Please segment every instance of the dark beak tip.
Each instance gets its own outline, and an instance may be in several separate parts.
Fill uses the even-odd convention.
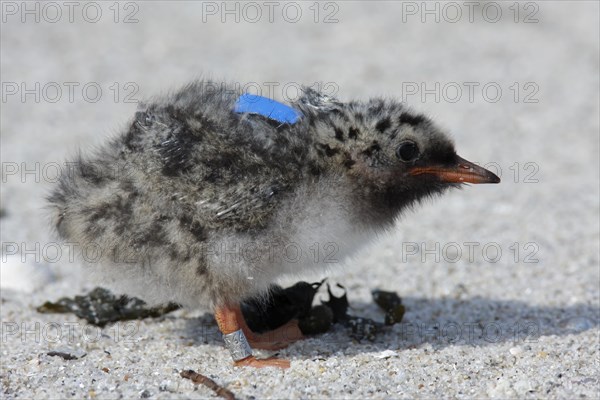
[[[490,178],[489,183],[494,184],[502,183],[501,182],[501,178],[495,174],[494,174],[490,172]]]

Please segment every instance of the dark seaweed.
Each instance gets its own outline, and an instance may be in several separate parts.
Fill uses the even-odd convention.
[[[170,303],[163,306],[151,308],[146,307],[146,303],[139,299],[125,296],[115,296],[109,291],[99,287],[94,289],[86,295],[82,296],[75,296],[73,299],[65,297],[60,299],[56,302],[47,301],[36,309],[41,313],[73,313],[80,318],[84,319],[89,323],[101,327],[113,322],[147,318],[155,318],[180,308],[178,304]]]
[[[385,324],[367,318],[348,315],[349,303],[346,290],[341,284],[335,285],[345,292],[337,298],[332,292],[330,285],[327,284],[328,299],[320,304],[312,307],[314,296],[325,281],[313,283],[299,282],[291,287],[284,289],[276,284],[272,286],[271,295],[266,302],[262,299],[253,299],[243,302],[241,306],[243,314],[250,329],[256,332],[263,332],[276,329],[293,319],[298,319],[299,329],[306,335],[313,335],[328,332],[335,322],[349,328],[351,337],[357,340],[368,340],[373,341],[379,333],[383,332],[385,325],[391,325],[401,322],[405,309],[401,302],[401,298],[395,293],[378,290],[372,292],[374,301],[380,306],[385,313]]]

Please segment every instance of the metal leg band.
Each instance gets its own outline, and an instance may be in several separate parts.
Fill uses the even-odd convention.
[[[242,330],[240,330],[224,335],[223,334],[223,338],[225,345],[229,350],[234,361],[238,361],[246,358],[252,355],[252,350]]]

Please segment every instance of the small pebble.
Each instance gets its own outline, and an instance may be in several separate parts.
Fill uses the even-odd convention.
[[[517,346],[518,347],[513,347],[509,349],[509,351],[512,355],[516,356],[521,354],[523,351],[521,347]]]
[[[395,351],[391,350],[388,349],[388,350],[383,351],[375,356],[375,358],[382,359],[386,359],[397,355],[397,353]]]

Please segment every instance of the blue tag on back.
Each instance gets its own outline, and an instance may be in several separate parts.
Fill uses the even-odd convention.
[[[272,99],[256,95],[248,94],[243,94],[238,99],[235,105],[234,111],[237,113],[244,113],[257,114],[282,123],[293,124],[297,122],[301,117],[301,113],[295,109]]]

